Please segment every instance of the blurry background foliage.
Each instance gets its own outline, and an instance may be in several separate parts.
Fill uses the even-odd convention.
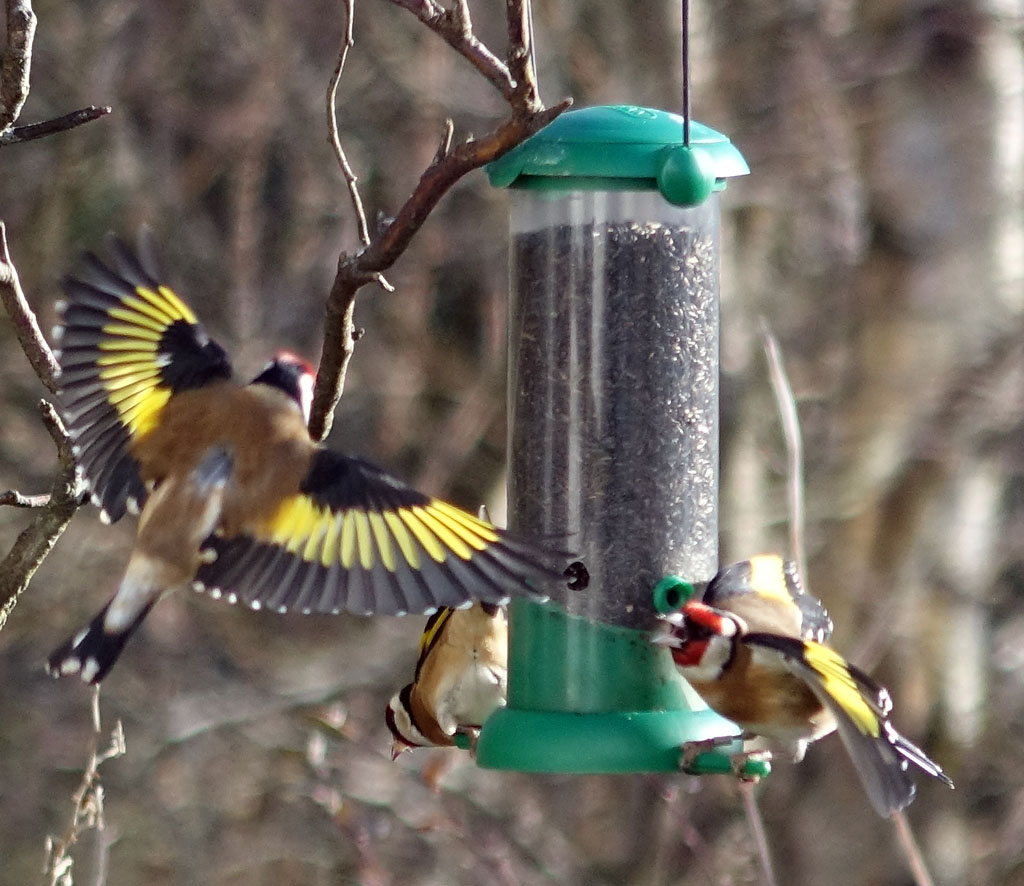
[[[783,449],[755,329],[763,314],[779,335],[799,403],[808,458],[809,584],[835,615],[838,646],[892,688],[900,729],[932,751],[957,781],[957,792],[923,783],[910,813],[938,884],[1024,884],[1024,461],[1021,457],[1024,74],[1021,1],[693,0],[695,117],[731,135],[753,170],[724,193],[722,561],[785,545]],[[129,754],[104,766],[110,884],[678,884],[755,882],[752,841],[731,781],[680,777],[537,777],[477,770],[465,756],[420,751],[392,765],[382,713],[388,695],[410,677],[421,619],[280,618],[181,593],[158,606],[103,689],[105,725],[123,719]],[[39,0],[32,90],[22,123],[91,103],[113,105],[112,116],[56,137],[0,150],[0,209],[23,284],[46,329],[53,323],[60,278],[109,229],[129,236],[144,222],[156,231],[166,271],[248,375],[280,345],[314,355],[338,251],[357,243],[348,201],[325,135],[323,99],[342,29],[340,3],[212,0],[192,4]],[[390,277],[398,292],[363,291],[355,320],[367,333],[358,345],[330,443],[380,461],[421,486],[502,517],[506,198],[474,173],[449,194]],[[53,682],[42,673],[44,654],[109,595],[124,563],[133,523],[103,528],[90,507],[78,514],[0,634],[0,884],[38,882],[45,834],[63,829],[89,737],[88,695],[76,681]],[[395,210],[433,155],[447,115],[459,134],[482,132],[504,112],[496,92],[407,13],[375,0],[357,6],[356,44],[340,87],[340,128],[372,219]],[[541,93],[549,103],[571,93],[579,105],[622,102],[679,108],[678,4],[535,0]],[[814,747],[801,767],[778,765],[760,800],[783,884],[909,884],[885,823],[873,815],[837,739]],[[33,404],[43,394],[7,324],[0,324],[0,489],[46,492],[56,461]],[[492,43],[504,33],[500,3],[471,2],[477,32]],[[0,545],[5,552],[31,514],[1,508]],[[75,881],[86,882],[94,846],[83,846]]]

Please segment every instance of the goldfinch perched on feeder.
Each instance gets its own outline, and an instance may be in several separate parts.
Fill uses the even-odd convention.
[[[807,744],[838,730],[875,810],[887,817],[911,803],[916,789],[907,772],[908,762],[953,788],[953,784],[934,760],[897,732],[888,719],[892,706],[889,692],[826,645],[833,627],[821,603],[803,591],[793,564],[770,554],[725,567],[711,580],[701,602],[688,602],[680,612],[666,617],[671,624],[670,633],[657,640],[668,646],[680,673],[714,711],[737,724],[748,737],[762,736],[771,747],[787,752],[796,760],[801,759]]]
[[[132,633],[164,590],[187,583],[218,598],[282,612],[385,614],[422,613],[479,600],[501,604],[512,594],[542,596],[540,584],[557,576],[547,552],[457,508],[416,491],[367,462],[328,450],[310,440],[305,424],[313,386],[310,366],[290,355],[280,356],[248,386],[234,382],[226,352],[207,335],[190,308],[162,282],[147,238],[142,237],[138,256],[117,239],[112,241],[113,268],[86,254],[81,274],[66,279],[60,332],[60,399],[83,477],[104,520],[115,521],[127,511],[140,512],[138,536],[120,590],[93,621],[52,654],[47,667],[54,676],[77,673],[87,683],[102,680]]]
[[[386,710],[385,718],[392,735],[392,760],[413,747],[454,745],[456,733],[468,734],[472,741],[487,718],[506,703],[508,630],[504,608],[488,603],[476,603],[465,609],[443,608],[429,618],[421,638],[414,680],[393,696]]]

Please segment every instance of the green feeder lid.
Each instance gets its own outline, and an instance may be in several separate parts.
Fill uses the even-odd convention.
[[[585,108],[564,113],[538,133],[486,167],[492,186],[550,190],[658,190],[672,204],[689,206],[701,203],[712,191],[724,189],[727,178],[749,173],[748,165],[728,137],[696,121],[690,121],[690,146],[683,146],[683,117],[669,112],[633,106],[623,105]]]

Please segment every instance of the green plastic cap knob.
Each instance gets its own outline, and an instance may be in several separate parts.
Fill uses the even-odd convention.
[[[658,188],[667,201],[678,206],[696,206],[704,202],[713,191],[717,180],[714,170],[714,161],[710,154],[700,148],[687,147],[680,145],[664,149],[662,153],[662,164],[658,170],[657,178]]]

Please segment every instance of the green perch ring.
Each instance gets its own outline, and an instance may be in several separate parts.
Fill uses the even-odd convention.
[[[654,608],[661,615],[669,615],[679,611],[695,593],[694,585],[674,575],[668,575],[661,579],[655,586],[652,593]]]

